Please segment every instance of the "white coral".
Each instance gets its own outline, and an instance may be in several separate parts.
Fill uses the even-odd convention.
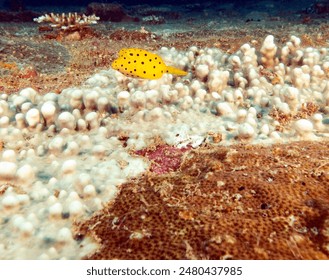
[[[64,13],[60,14],[56,14],[52,13],[43,15],[37,18],[32,19],[37,23],[48,22],[49,22],[51,27],[63,29],[64,30],[76,27],[79,27],[93,24],[97,24],[97,22],[100,18],[93,14],[94,15],[86,16],[85,14],[79,15],[79,14],[75,12],[76,13],[70,13],[66,14]]]

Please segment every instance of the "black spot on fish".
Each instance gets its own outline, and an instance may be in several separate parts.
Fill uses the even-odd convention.
[[[149,59],[150,63],[152,60],[153,59]]]
[[[157,57],[155,57],[155,60],[157,60]]]
[[[158,63],[161,64],[161,62]]]
[[[133,70],[136,72],[136,69]]]
[[[156,67],[157,66],[153,66],[154,70]]]
[[[133,53],[130,53],[130,56],[133,56]]]
[[[139,54],[136,55],[139,56]]]
[[[144,63],[142,60],[141,64],[145,64]]]
[[[143,71],[144,74],[146,74],[146,71]]]
[[[123,67],[123,64],[121,64],[121,67]]]
[[[124,69],[127,70],[127,68]]]
[[[126,59],[126,57],[123,58]]]
[[[136,63],[136,60],[134,60],[134,63]]]
[[[152,75],[155,77],[155,74]]]
[[[147,56],[147,54],[144,55]]]
[[[129,60],[128,64],[132,63],[130,62]]]
[[[132,71],[129,72],[132,73]]]
[[[166,74],[167,73],[170,71],[166,70]]]

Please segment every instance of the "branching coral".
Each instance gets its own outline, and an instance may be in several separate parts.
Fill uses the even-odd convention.
[[[74,29],[85,26],[93,24],[97,24],[97,22],[100,18],[95,15],[86,16],[85,14],[80,15],[77,13],[72,13],[64,14],[66,13],[59,14],[49,13],[51,14],[46,14],[34,19],[35,22],[40,23],[45,22],[49,22],[51,27],[66,30],[70,29]]]
[[[80,15],[77,13],[72,13],[64,14],[66,13],[59,14],[49,13],[51,14],[46,14],[37,18],[34,18],[34,21],[40,23],[46,22],[50,24],[50,28],[46,26],[40,26],[38,31],[53,31],[53,27],[55,29],[54,32],[48,33],[44,37],[48,39],[53,39],[62,40],[64,39],[77,41],[88,35],[94,36],[96,34],[88,26],[92,24],[97,24],[97,22],[100,18],[95,15],[86,16],[85,14]]]

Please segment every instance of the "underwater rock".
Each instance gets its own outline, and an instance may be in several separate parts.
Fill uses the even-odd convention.
[[[137,21],[137,19],[132,17],[128,15],[121,5],[116,3],[105,3],[93,2],[89,4],[88,5],[86,10],[88,15],[93,14],[94,14],[101,18],[99,19],[102,21],[120,22],[123,21]]]

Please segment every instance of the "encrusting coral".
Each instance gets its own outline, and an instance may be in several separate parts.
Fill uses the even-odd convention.
[[[91,235],[99,244],[99,250],[84,257],[90,259],[312,259],[329,259],[329,241],[328,232],[329,226],[328,189],[329,185],[328,168],[328,141],[319,144],[317,149],[309,142],[258,147],[247,145],[236,145],[229,147],[209,147],[187,152],[179,169],[175,172],[159,175],[156,169],[139,178],[123,184],[115,201],[108,204],[91,218],[76,225],[75,238],[79,240]]]

